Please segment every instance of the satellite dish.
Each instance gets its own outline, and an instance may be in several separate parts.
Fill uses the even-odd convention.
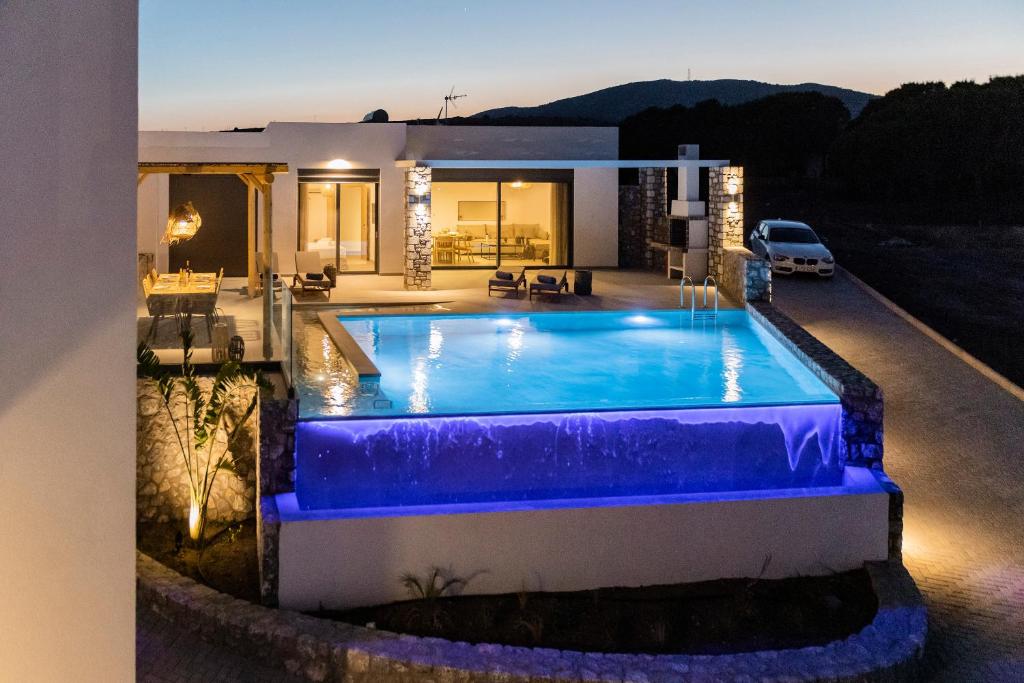
[[[389,116],[386,110],[382,109],[377,109],[368,113],[362,118],[361,122],[366,123],[387,123],[389,120]]]

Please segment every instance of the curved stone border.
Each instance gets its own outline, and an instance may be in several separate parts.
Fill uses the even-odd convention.
[[[139,604],[208,639],[315,681],[332,681],[350,683],[429,681],[459,683],[655,683],[671,681],[892,681],[912,677],[922,656],[928,624],[920,593],[904,567],[898,563],[869,563],[867,567],[880,605],[872,623],[849,638],[818,647],[712,656],[599,654],[482,644],[478,645],[402,635],[343,624],[288,611],[262,607],[218,592],[179,574],[141,553],[137,553],[137,597]]]

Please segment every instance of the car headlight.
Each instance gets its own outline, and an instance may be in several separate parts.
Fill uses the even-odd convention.
[[[785,256],[780,254],[776,254],[772,257],[774,261],[784,261],[788,259],[789,258]]]
[[[827,264],[832,264],[836,261],[832,255],[828,255],[822,259],[823,262]]]

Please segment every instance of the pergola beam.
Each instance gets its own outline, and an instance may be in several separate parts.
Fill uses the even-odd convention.
[[[138,167],[139,174],[165,173],[173,174],[249,174],[263,176],[275,173],[288,173],[288,166],[284,163],[219,162],[187,163],[163,162],[139,162]]]

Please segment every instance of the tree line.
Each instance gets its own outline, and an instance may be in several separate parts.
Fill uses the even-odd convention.
[[[935,218],[967,220],[984,216],[1019,222],[1024,218],[1024,76],[993,78],[983,85],[972,82],[907,84],[873,99],[853,121],[840,100],[815,93],[784,93],[729,107],[710,100],[691,107],[652,108],[624,120],[620,126],[620,158],[673,159],[678,144],[699,143],[702,158],[725,158],[745,167],[749,176],[809,184],[827,195],[846,200],[929,206]]]

